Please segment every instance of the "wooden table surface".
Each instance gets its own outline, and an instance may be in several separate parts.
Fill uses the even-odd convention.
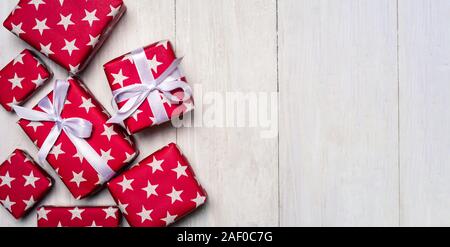
[[[110,112],[111,93],[101,66],[110,59],[141,46],[163,39],[170,39],[175,45],[178,56],[184,56],[183,69],[190,83],[202,89],[203,95],[212,94],[224,98],[227,92],[267,95],[278,92],[272,122],[279,124],[278,135],[267,137],[260,135],[267,127],[246,125],[242,127],[216,126],[174,128],[170,126],[159,127],[137,135],[141,154],[138,160],[172,141],[177,142],[192,164],[201,182],[211,197],[206,206],[177,225],[184,226],[450,226],[450,30],[449,25],[450,1],[444,0],[142,0],[125,0],[128,12],[88,68],[81,76],[87,86]],[[0,114],[0,160],[4,160],[12,150],[18,147],[26,149],[36,158],[37,150],[16,124],[17,117],[2,110]],[[61,182],[57,181],[55,188],[41,204],[52,205],[101,205],[114,203],[107,190],[88,200],[75,201]],[[0,32],[0,67],[4,66],[27,45],[3,28]],[[35,213],[17,222],[1,207],[0,226],[36,226]],[[2,0],[0,4],[0,20],[4,20],[16,4],[16,0]],[[52,89],[50,82],[25,105],[31,106]],[[208,102],[197,98],[202,92],[195,91],[197,111],[207,111]],[[46,59],[55,73],[55,78],[66,78],[67,72]],[[269,105],[257,109],[270,115]],[[54,177],[58,177],[47,164],[45,169]],[[218,107],[232,108],[229,103]]]

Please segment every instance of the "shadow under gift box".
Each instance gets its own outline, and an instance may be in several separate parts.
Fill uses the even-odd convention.
[[[79,79],[73,78],[68,78],[69,87],[64,107],[61,113],[62,119],[73,118],[81,118],[89,121],[92,125],[92,131],[91,136],[83,140],[101,157],[114,172],[118,172],[125,166],[134,160],[138,153],[135,144],[120,126],[116,125],[106,124],[109,115],[106,111],[82,83]],[[100,176],[90,163],[83,157],[64,131],[62,130],[46,159],[55,170],[69,190],[76,199],[81,199],[99,190],[106,181],[101,181]],[[38,122],[31,122],[21,118],[18,123],[32,141],[40,148],[55,125],[55,122],[46,121]],[[53,100],[53,91],[47,95],[48,99]],[[43,111],[38,105],[32,108],[37,111]]]
[[[126,8],[122,0],[107,0],[97,1],[75,0],[66,1],[54,0],[36,1],[24,0],[20,0],[17,6],[10,14],[4,22],[3,26],[30,45],[72,73],[76,74],[84,69],[102,45],[125,12]]]

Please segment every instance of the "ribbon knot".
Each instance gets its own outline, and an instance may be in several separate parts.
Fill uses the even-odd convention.
[[[54,122],[55,124],[42,145],[38,153],[38,158],[40,163],[43,164],[46,158],[55,144],[62,131],[64,132],[77,149],[99,174],[102,182],[109,180],[115,173],[108,165],[84,139],[89,138],[91,135],[93,126],[91,122],[82,118],[63,118],[61,115],[66,99],[68,91],[70,85],[68,81],[58,80],[55,83],[53,93],[53,104],[48,97],[46,97],[40,101],[38,105],[42,112],[18,106],[13,106],[14,110],[19,117],[30,121],[49,122]]]
[[[116,114],[108,120],[108,123],[120,123],[129,117],[147,100],[153,114],[155,121],[153,124],[159,124],[169,120],[168,116],[160,97],[160,94],[163,94],[165,98],[174,103],[184,102],[192,97],[192,90],[188,84],[181,80],[182,77],[178,67],[181,62],[182,58],[175,59],[171,64],[159,77],[155,79],[148,65],[144,49],[142,48],[132,52],[131,55],[138,72],[141,82],[140,84],[135,84],[118,89],[113,92],[112,106],[116,109]],[[178,89],[182,90],[183,97],[181,98],[171,92]],[[119,110],[117,104],[126,101],[127,101]]]

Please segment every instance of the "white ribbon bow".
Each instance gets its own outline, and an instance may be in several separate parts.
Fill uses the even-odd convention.
[[[80,153],[91,165],[99,174],[101,182],[104,182],[110,179],[115,173],[109,166],[90,145],[85,139],[90,137],[92,132],[92,123],[85,119],[79,118],[62,118],[61,113],[64,107],[70,83],[62,80],[57,80],[54,85],[53,98],[53,105],[48,97],[46,97],[40,101],[38,105],[43,111],[43,112],[30,109],[18,106],[13,106],[14,110],[19,117],[30,121],[40,121],[54,122],[55,124],[42,145],[38,153],[38,158],[40,163],[43,164],[62,131],[65,133]]]
[[[158,78],[154,79],[152,72],[149,68],[144,49],[140,48],[131,53],[141,81],[141,84],[135,84],[118,89],[113,92],[112,106],[118,111],[115,115],[108,120],[108,123],[120,123],[131,116],[143,103],[147,99],[155,120],[153,124],[159,124],[168,121],[169,118],[160,97],[161,92],[166,98],[172,102],[183,102],[191,98],[192,94],[192,90],[188,84],[181,80],[181,75],[178,69],[178,67],[181,62],[182,58],[175,59],[172,63]],[[170,92],[177,89],[181,89],[183,91],[184,97],[180,99],[180,98]],[[120,109],[117,109],[116,103],[127,101]]]

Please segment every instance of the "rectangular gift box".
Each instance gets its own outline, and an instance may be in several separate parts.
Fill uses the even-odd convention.
[[[178,148],[176,144],[171,143],[143,160],[137,165],[113,179],[108,184],[108,188],[130,226],[137,227],[162,227],[167,226],[177,221],[204,204],[208,195],[198,181],[192,169],[187,160]]]
[[[32,158],[24,150],[16,149],[0,166],[0,203],[17,219],[22,217],[33,208],[36,204],[40,202],[49,191],[53,183],[53,179],[49,176],[47,172],[34,162]]]
[[[38,209],[37,214],[37,226],[49,228],[50,227],[120,227],[121,215],[117,207],[113,206],[93,207],[66,207],[44,206]]]
[[[36,49],[69,71],[75,74],[84,69],[90,60],[102,45],[118,21],[125,12],[126,8],[122,0],[105,0],[97,1],[75,0],[20,0],[16,7],[3,23],[4,27]]]
[[[104,70],[111,89],[113,93],[131,86],[141,85],[144,84],[145,77],[152,77],[149,79],[161,79],[161,77],[167,77],[161,85],[168,88],[172,87],[178,83],[192,91],[187,83],[183,74],[176,64],[178,60],[169,41],[162,41],[139,49],[114,59],[104,65]],[[129,133],[134,134],[148,127],[161,124],[190,111],[194,108],[193,101],[191,97],[183,101],[172,101],[159,89],[159,97],[156,95],[156,101],[151,105],[150,96],[127,118],[123,122]],[[183,97],[185,92],[178,87],[167,93]],[[121,102],[116,102],[121,109],[127,102],[126,100]],[[158,112],[164,115],[162,120],[158,120]],[[167,74],[167,71],[175,68],[172,72]]]
[[[68,78],[67,81],[55,81],[55,89],[58,84],[63,82],[69,85],[65,102],[60,116],[64,121],[76,118],[87,120],[92,124],[92,132],[89,137],[81,140],[82,143],[74,143],[64,130],[58,136],[46,158],[49,163],[56,171],[64,183],[76,199],[80,199],[85,197],[98,190],[109,178],[104,178],[95,167],[91,160],[95,161],[100,160],[104,165],[99,169],[103,171],[106,169],[114,173],[119,171],[126,165],[132,161],[138,154],[134,143],[131,139],[120,126],[105,123],[110,116],[107,112],[88,90],[78,78]],[[41,149],[44,143],[52,132],[54,128],[58,127],[56,123],[51,121],[42,121],[32,122],[23,118],[18,123],[33,142]],[[40,105],[42,102],[53,101],[54,90],[37,105],[32,109],[38,112],[44,112]],[[85,150],[92,150],[91,155],[88,157],[83,154]],[[19,114],[18,110],[15,111]]]
[[[2,69],[0,71],[0,104],[8,111],[12,111],[12,105],[18,105],[25,102],[38,88],[51,78],[53,74],[43,62],[34,53],[27,49],[25,49]]]

